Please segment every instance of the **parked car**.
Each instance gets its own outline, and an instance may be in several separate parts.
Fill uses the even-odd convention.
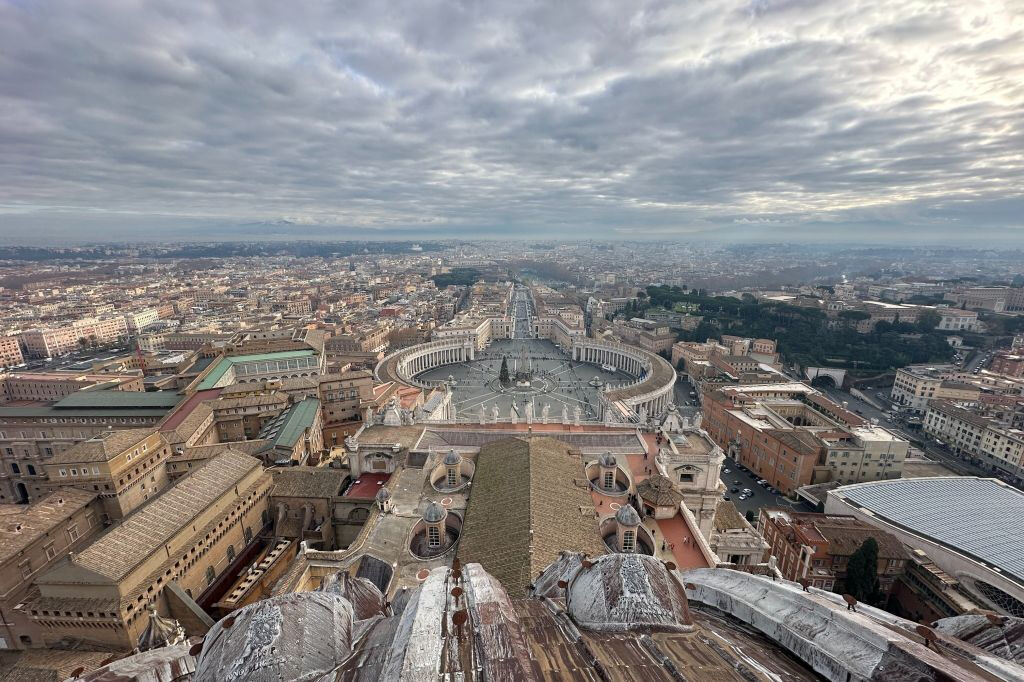
[[[744,494],[749,496],[752,495],[752,490],[748,488],[744,488],[742,492]]]
[[[723,500],[728,501],[731,499],[729,495],[723,495]]]
[[[765,479],[759,479],[755,482],[759,485],[763,487],[767,486],[770,483]]]
[[[741,480],[737,479],[733,481],[734,485],[738,485],[741,484]]]
[[[744,500],[748,499],[749,496],[744,494],[743,494],[738,497],[739,500]]]
[[[723,468],[723,473],[727,473],[725,474],[731,473],[731,469],[727,468],[725,468],[724,470]]]

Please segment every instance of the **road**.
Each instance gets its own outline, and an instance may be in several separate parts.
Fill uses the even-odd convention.
[[[788,508],[798,511],[815,511],[812,507],[803,501],[795,502],[781,495],[767,493],[767,490],[756,484],[757,477],[739,469],[731,458],[726,457],[719,477],[727,487],[726,495],[744,516],[748,510],[753,512],[755,521],[761,507],[767,506]],[[739,499],[740,492],[732,492],[733,487],[741,491],[748,487],[753,495],[744,501]]]
[[[686,377],[682,379],[677,379],[674,389],[674,401],[681,416],[688,418],[692,420],[700,410],[696,397],[690,397],[689,393],[693,390],[693,388]]]

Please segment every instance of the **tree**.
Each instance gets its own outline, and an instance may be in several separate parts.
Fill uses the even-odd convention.
[[[879,586],[877,575],[878,553],[878,544],[874,538],[869,537],[863,543],[851,556],[848,564],[846,578],[846,591],[860,601],[869,602],[877,601]]]
[[[510,378],[507,361],[507,358],[503,358],[500,368],[499,375],[499,381],[502,386],[508,386],[510,383]]]

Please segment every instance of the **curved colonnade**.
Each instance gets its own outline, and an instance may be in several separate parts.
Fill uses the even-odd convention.
[[[619,401],[637,413],[644,411],[651,416],[661,414],[673,400],[673,391],[676,375],[670,364],[662,357],[639,348],[615,342],[576,338],[570,350],[573,361],[597,365],[608,364],[637,378],[632,382],[605,389],[604,398],[611,402]],[[434,341],[399,350],[386,356],[375,368],[376,380],[383,382],[394,382],[425,389],[435,388],[439,382],[424,382],[415,377],[422,372],[445,365],[475,360],[475,348],[470,340],[463,338],[453,338]]]

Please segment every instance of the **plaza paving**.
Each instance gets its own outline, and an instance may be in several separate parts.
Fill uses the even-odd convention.
[[[599,397],[601,389],[589,384],[596,377],[603,383],[620,384],[635,379],[621,371],[609,372],[596,365],[572,361],[568,354],[546,339],[515,338],[494,341],[488,349],[477,353],[474,361],[445,365],[423,372],[416,377],[428,381],[444,381],[450,376],[454,378],[453,396],[459,418],[472,419],[478,415],[482,406],[488,419],[497,405],[499,418],[508,419],[514,408],[517,419],[526,419],[527,403],[532,401],[535,420],[540,421],[544,405],[548,405],[550,419],[561,419],[564,407],[570,419],[574,418],[575,408],[580,407],[582,420],[597,420],[601,418]],[[532,377],[527,385],[500,386],[499,376],[502,359],[507,359],[509,373],[514,376],[522,368],[524,352],[526,369]]]

